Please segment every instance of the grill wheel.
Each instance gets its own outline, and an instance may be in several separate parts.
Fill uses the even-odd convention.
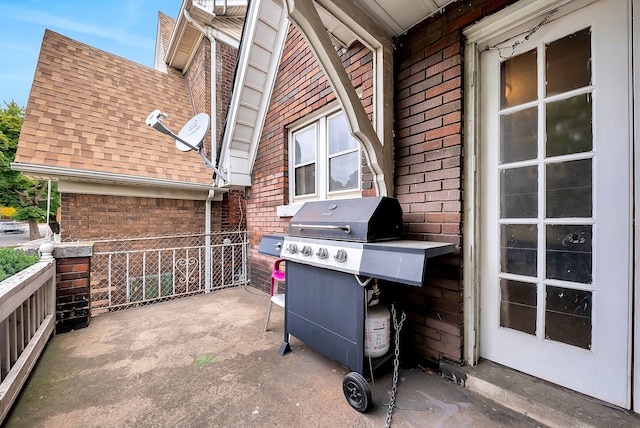
[[[352,372],[344,377],[342,384],[344,394],[348,402],[353,408],[359,412],[364,413],[368,410],[371,402],[371,391],[368,383],[364,377],[358,372]]]

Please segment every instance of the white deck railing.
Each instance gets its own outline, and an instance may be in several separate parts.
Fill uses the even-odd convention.
[[[94,249],[91,261],[91,316],[114,311],[128,309],[151,303],[238,286],[248,285],[248,268],[247,251],[249,243],[245,231],[223,231],[207,234],[199,233],[191,234],[104,240],[93,240]]]
[[[37,361],[49,338],[55,331],[55,301],[56,277],[55,260],[50,253],[44,253],[39,262],[0,283],[0,424],[2,423]]]

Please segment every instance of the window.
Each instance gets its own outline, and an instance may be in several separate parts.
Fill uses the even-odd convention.
[[[334,112],[304,123],[290,130],[290,189],[292,202],[300,202],[312,199],[322,199],[360,194],[361,159],[360,146],[357,140],[351,136],[345,116],[342,112]]]

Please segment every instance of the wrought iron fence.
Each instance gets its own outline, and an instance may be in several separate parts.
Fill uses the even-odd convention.
[[[248,285],[247,258],[248,245],[246,232],[240,232],[220,232],[209,234],[196,234],[119,239],[94,241],[94,250],[91,262],[91,311],[93,315],[114,311],[230,287]]]

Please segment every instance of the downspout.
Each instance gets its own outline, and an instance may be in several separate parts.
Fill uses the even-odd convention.
[[[206,200],[205,221],[206,222],[205,227],[205,289],[206,293],[210,292],[212,287],[211,280],[212,275],[211,240],[211,203],[215,193],[214,189],[210,189]]]
[[[217,70],[216,63],[216,41],[207,30],[194,21],[187,10],[183,9],[184,18],[203,34],[210,41],[211,68],[211,77],[210,81],[211,89],[211,114],[212,118],[210,126],[211,128],[211,163],[216,166],[217,148],[217,102],[216,79]],[[211,203],[215,193],[213,189],[210,189],[206,200],[205,221],[205,292],[209,293],[212,287],[211,280],[212,265],[211,254]]]

